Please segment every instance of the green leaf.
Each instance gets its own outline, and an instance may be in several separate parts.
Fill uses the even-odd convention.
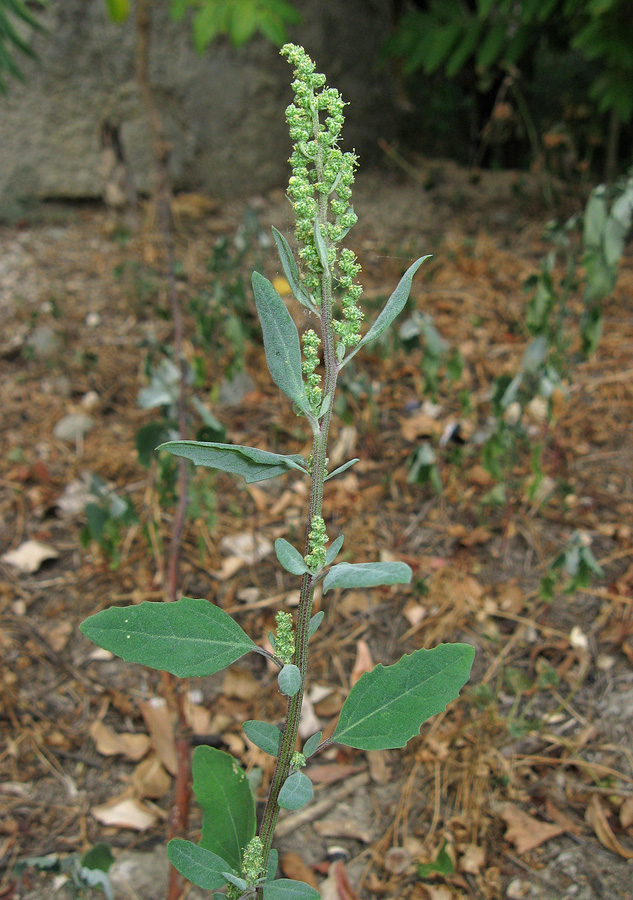
[[[277,757],[280,751],[282,736],[281,730],[276,726],[270,723],[254,720],[249,720],[243,723],[242,728],[249,739],[258,747],[266,753],[272,756]]]
[[[267,867],[266,880],[269,881],[273,881],[276,875],[278,866],[278,853],[276,849],[271,849],[269,855]]]
[[[125,660],[169,672],[180,678],[211,675],[230,665],[255,647],[254,643],[235,621],[219,607],[204,599],[183,598],[177,602],[169,603],[145,601],[134,607],[112,607],[87,618],[80,626],[82,633],[97,644]]]
[[[282,787],[278,797],[278,803],[281,808],[292,810],[298,810],[310,802],[313,796],[313,786],[309,778],[303,772],[295,771],[287,778]]]
[[[286,571],[298,576],[310,571],[303,557],[299,551],[286,540],[280,538],[275,541],[275,551],[280,564]]]
[[[320,900],[320,895],[318,891],[305,883],[287,879],[280,879],[272,882],[268,882],[263,886],[264,900]]]
[[[293,664],[287,664],[281,669],[278,675],[278,683],[281,693],[290,697],[294,696],[299,690],[301,683],[301,677],[299,668]]]
[[[306,759],[313,755],[320,743],[322,738],[322,732],[320,731],[311,736],[304,744],[302,752]]]
[[[225,880],[236,886],[240,891],[244,892],[247,890],[248,886],[247,882],[243,879],[230,872],[225,872],[223,873]]]
[[[156,450],[165,450],[170,453],[190,459],[196,464],[243,476],[247,483],[258,482],[285,474],[291,469],[299,471],[303,474],[309,474],[303,457],[296,455],[282,455],[246,446],[209,442],[181,441],[171,441],[160,445]]]
[[[324,617],[324,612],[320,611],[310,618],[308,629],[308,640],[312,637],[319,627]]]
[[[455,870],[453,861],[446,849],[448,843],[445,839],[440,849],[435,860],[418,866],[418,878],[425,879],[432,875],[439,874],[448,876],[453,874]]]
[[[148,469],[159,445],[169,437],[172,430],[165,421],[155,421],[142,426],[136,433],[135,440],[139,464]]]
[[[176,870],[190,882],[206,890],[214,890],[224,886],[228,882],[222,873],[232,868],[228,862],[209,850],[186,840],[174,839],[167,844],[167,853],[169,860]]]
[[[604,195],[604,187],[602,186],[593,190],[591,194],[585,210],[584,218],[583,241],[585,247],[593,249],[600,249],[607,218],[607,206]]]
[[[324,481],[327,481],[339,474],[345,471],[359,461],[359,458],[355,458],[350,460],[338,467],[330,473],[325,477]]]
[[[342,548],[344,540],[344,535],[340,535],[328,548],[326,554],[326,558],[325,565],[331,565],[334,560]]]
[[[298,301],[316,315],[320,314],[310,299],[307,293],[301,284],[298,269],[291,249],[283,234],[273,226],[272,229],[274,239],[276,243],[283,270],[294,296]]]
[[[379,562],[355,564],[343,563],[332,566],[324,580],[323,590],[325,594],[330,588],[358,588],[410,583],[412,575],[412,570],[407,564],[399,562]]]
[[[106,5],[109,16],[112,22],[119,24],[123,22],[128,18],[130,11],[130,7],[129,0],[106,0]]]
[[[422,649],[402,657],[399,662],[385,668],[380,663],[370,672],[363,674],[351,691],[342,708],[338,724],[330,740],[359,749],[368,750],[401,748],[419,732],[420,725],[431,716],[444,710],[449,702],[457,698],[460,690],[469,678],[474,656],[474,647],[464,644],[442,644],[431,650]]]
[[[255,271],[252,277],[252,282],[256,305],[262,328],[267,365],[274,382],[304,413],[310,421],[315,420],[307,397],[303,381],[301,353],[297,328],[279,294],[268,280]]]
[[[322,266],[324,273],[329,273],[329,267],[327,255],[327,248],[321,229],[321,228],[317,214],[314,221],[314,231],[315,245],[321,266]]]
[[[97,869],[107,873],[115,860],[110,847],[106,842],[98,842],[82,856],[81,865],[89,869]]]
[[[202,837],[199,845],[226,860],[233,871],[241,872],[243,850],[256,833],[255,801],[246,774],[231,755],[207,746],[199,746],[194,750],[192,766],[194,792],[203,813]]]
[[[399,283],[375,321],[356,347],[346,356],[340,367],[344,367],[362,347],[374,340],[384,333],[394,320],[404,308],[409,296],[412,280],[422,263],[431,256],[425,255],[412,264],[402,277]]]

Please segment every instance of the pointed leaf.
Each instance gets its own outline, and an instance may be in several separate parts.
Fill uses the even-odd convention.
[[[342,548],[344,540],[344,535],[340,535],[328,548],[326,554],[326,558],[325,565],[331,565],[334,560]]]
[[[234,872],[241,872],[243,849],[255,835],[256,823],[254,798],[246,774],[231,755],[207,746],[199,746],[194,750],[192,767],[194,792],[203,813],[201,846],[226,860]]]
[[[171,673],[180,678],[211,675],[230,665],[255,647],[254,643],[235,621],[219,607],[204,599],[183,598],[175,603],[151,602],[145,601],[135,607],[112,607],[89,617],[80,626],[81,632],[101,647],[129,662],[134,662]]]
[[[357,462],[359,461],[359,458],[355,458],[350,460],[338,467],[330,473],[325,477],[324,481],[327,481],[339,474],[340,474],[347,470]]]
[[[181,875],[194,884],[206,890],[214,890],[223,886],[228,882],[221,872],[232,870],[227,861],[210,851],[189,841],[180,839],[172,839],[167,845],[167,854],[171,863]]]
[[[281,808],[292,810],[298,810],[310,802],[313,796],[313,786],[309,778],[303,772],[295,771],[287,778],[282,787],[278,797],[278,803]]]
[[[295,298],[303,305],[318,316],[318,311],[309,298],[308,294],[301,284],[298,268],[294,259],[291,248],[282,233],[272,226],[273,237],[276,243],[280,259],[286,278]]]
[[[263,332],[265,355],[270,374],[277,385],[304,413],[311,422],[314,418],[305,390],[303,381],[301,353],[297,329],[283,301],[273,286],[265,277],[256,272],[251,276],[256,305]]]
[[[320,895],[318,891],[305,883],[287,879],[280,879],[273,882],[268,882],[263,886],[264,900],[320,900]]]
[[[230,872],[225,872],[223,873],[225,880],[236,886],[241,891],[246,891],[248,887],[247,882],[243,879]]]
[[[278,675],[278,682],[281,693],[292,698],[298,691],[301,684],[301,676],[299,668],[293,664],[287,664],[281,669]]]
[[[272,756],[277,757],[280,751],[282,736],[281,730],[276,726],[270,723],[253,720],[249,720],[243,723],[242,727],[249,740],[266,753]]]
[[[310,571],[303,557],[299,551],[286,540],[280,538],[275,541],[275,551],[280,564],[286,571],[298,576]]]
[[[333,588],[357,588],[410,583],[412,575],[411,569],[407,564],[399,562],[379,562],[355,564],[343,563],[332,566],[325,578],[323,589],[324,593]]]
[[[269,881],[273,881],[276,875],[278,866],[278,853],[276,849],[271,849],[269,855],[267,867],[266,880]]]
[[[363,750],[391,749],[403,747],[410,739],[418,734],[421,724],[431,716],[444,710],[447,704],[459,696],[459,692],[469,677],[474,655],[474,648],[466,644],[442,644],[430,650],[421,649],[403,657],[393,665],[386,667],[379,664],[370,672],[363,674],[351,691],[343,705],[337,726],[332,736],[332,741]]]
[[[319,627],[324,617],[324,612],[320,611],[310,618],[308,629],[308,640],[312,637]]]
[[[305,743],[302,752],[306,759],[310,757],[315,752],[321,741],[322,737],[322,732],[320,731],[311,736]]]
[[[248,483],[263,481],[286,473],[292,469],[309,475],[305,461],[300,455],[282,455],[252,447],[212,442],[180,441],[171,441],[160,445],[156,450],[165,450],[174,455],[184,457],[193,461],[195,465],[204,466],[239,475]]]
[[[405,273],[384,307],[373,324],[354,349],[345,358],[341,365],[342,369],[356,353],[364,346],[377,338],[384,333],[391,323],[404,308],[408,299],[413,277],[421,265],[431,255],[426,255],[413,263]]]

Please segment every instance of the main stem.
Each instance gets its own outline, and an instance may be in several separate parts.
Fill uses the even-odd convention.
[[[302,575],[296,631],[295,663],[300,670],[301,680],[298,692],[289,700],[281,745],[260,829],[260,835],[263,845],[263,864],[266,868],[279,813],[278,796],[288,775],[297,737],[306,682],[308,660],[309,624],[311,616],[314,585],[311,573]],[[321,323],[325,375],[323,396],[331,398],[327,411],[314,435],[312,449],[312,470],[305,543],[305,554],[309,551],[309,533],[313,517],[322,515],[323,487],[326,474],[326,455],[328,435],[338,372],[332,323],[332,275],[328,269],[322,273],[321,283],[322,290]],[[327,197],[321,196],[319,200],[318,217],[322,232],[327,221]],[[316,163],[318,178],[322,178],[320,153]],[[263,891],[259,888],[257,896],[263,896]]]

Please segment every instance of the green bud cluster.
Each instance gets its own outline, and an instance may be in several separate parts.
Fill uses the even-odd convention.
[[[284,611],[278,611],[276,615],[276,624],[277,626],[275,638],[276,656],[286,665],[291,664],[295,651],[295,639],[292,615]]]
[[[305,558],[306,565],[313,571],[320,569],[325,565],[326,555],[326,547],[328,540],[324,519],[320,516],[313,516],[311,520],[310,529],[308,536],[308,545],[309,551]]]
[[[322,304],[321,283],[324,267],[317,246],[315,232],[318,221],[325,246],[328,267],[335,275],[344,294],[342,300],[342,320],[332,323],[337,335],[345,346],[355,346],[360,339],[360,326],[363,316],[357,305],[362,289],[352,281],[360,270],[354,253],[344,249],[338,256],[336,247],[356,222],[357,217],[350,203],[355,169],[358,162],[355,152],[341,152],[338,143],[344,120],[343,110],[345,105],[337,89],[326,87],[324,75],[316,72],[314,64],[303,48],[287,43],[280,51],[295,68],[295,79],[292,84],[295,100],[285,111],[294,147],[289,161],[293,169],[287,192],[294,209],[296,220],[295,232],[303,265],[302,281],[318,306]]]
[[[263,868],[263,844],[259,836],[255,836],[248,844],[244,850],[242,865],[242,877],[247,883],[251,887],[255,886],[264,873]]]
[[[306,766],[306,758],[304,754],[300,752],[296,751],[293,754],[290,765],[292,770],[298,770]]]
[[[227,886],[226,894],[227,900],[240,900],[244,892],[240,888],[230,882]]]
[[[320,339],[313,329],[308,329],[302,336],[302,340],[304,356],[304,361],[302,367],[303,374],[306,376],[306,392],[311,407],[316,416],[318,413],[322,402],[321,376],[315,371],[319,363],[319,357],[318,352],[320,344]]]

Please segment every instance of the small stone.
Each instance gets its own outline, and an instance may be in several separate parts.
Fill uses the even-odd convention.
[[[61,337],[54,329],[47,325],[42,325],[34,329],[27,341],[27,344],[37,359],[49,359],[56,356],[61,352],[63,345],[63,341]]]
[[[101,316],[95,312],[91,312],[87,314],[85,321],[87,327],[93,329],[98,327],[101,323]]]
[[[72,442],[84,436],[94,425],[93,419],[89,416],[82,413],[68,414],[58,421],[54,428],[54,436],[59,439]]]
[[[100,396],[95,390],[91,390],[84,395],[81,400],[81,407],[87,411],[91,411],[97,408],[100,404]]]

